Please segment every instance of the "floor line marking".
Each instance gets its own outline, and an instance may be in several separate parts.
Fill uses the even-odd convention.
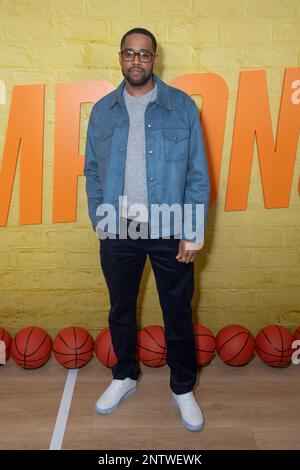
[[[78,372],[78,369],[70,369],[68,372],[63,393],[59,409],[57,416],[55,425],[50,445],[49,450],[61,450],[63,440],[69,413]]]

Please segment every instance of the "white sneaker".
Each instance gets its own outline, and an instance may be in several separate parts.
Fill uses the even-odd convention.
[[[107,414],[111,413],[116,410],[122,399],[130,396],[137,391],[137,381],[128,377],[122,380],[118,379],[113,379],[111,383],[97,401],[96,406],[96,412],[100,414]]]
[[[178,395],[172,392],[172,402],[179,408],[181,415],[181,419],[182,423],[188,430],[193,431],[199,431],[203,428],[204,424],[204,418],[201,410],[194,396],[193,392],[189,392],[184,394],[180,394]]]

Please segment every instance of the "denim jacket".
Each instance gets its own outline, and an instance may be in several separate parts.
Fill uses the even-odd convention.
[[[177,203],[183,208],[183,204],[190,204],[193,228],[195,230],[196,204],[204,204],[204,226],[206,226],[210,191],[210,186],[204,145],[198,110],[192,98],[182,91],[166,84],[153,72],[153,78],[157,84],[157,98],[148,104],[145,111],[145,143],[148,207],[152,205],[171,204]],[[89,214],[94,231],[102,215],[97,215],[97,207],[106,203],[113,205],[116,212],[116,233],[119,233],[120,198],[123,194],[127,144],[129,128],[129,118],[123,95],[124,78],[118,88],[97,101],[93,106],[88,125],[84,171],[88,201]],[[157,238],[163,235],[163,221],[152,222],[149,218],[149,229],[151,238]],[[180,238],[194,242],[196,237],[186,236],[184,232]],[[174,224],[171,216],[170,235],[174,234]]]

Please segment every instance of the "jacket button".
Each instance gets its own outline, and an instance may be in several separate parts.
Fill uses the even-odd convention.
[[[152,128],[151,123],[149,123],[147,124],[148,128],[151,128],[151,126]]]
[[[152,182],[155,180],[152,176],[150,179],[151,183]]]
[[[148,153],[151,154],[154,152],[151,150],[150,149]]]

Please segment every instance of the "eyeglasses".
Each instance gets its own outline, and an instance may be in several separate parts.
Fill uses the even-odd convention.
[[[132,62],[135,58],[136,54],[139,58],[140,62],[144,63],[148,63],[151,62],[153,56],[155,56],[155,53],[153,53],[147,50],[141,50],[138,52],[133,51],[135,50],[130,49],[126,49],[120,52],[122,59],[123,60],[127,62]]]

